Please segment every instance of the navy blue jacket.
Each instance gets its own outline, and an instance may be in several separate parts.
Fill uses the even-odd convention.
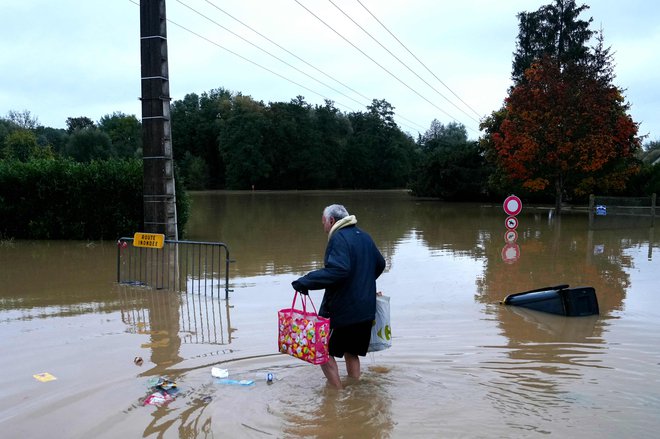
[[[293,282],[294,287],[302,287],[308,290],[326,289],[319,312],[321,316],[330,318],[331,327],[336,328],[374,319],[376,304],[376,280],[385,269],[385,260],[370,236],[365,232],[353,224],[342,228],[333,233],[327,245],[324,260],[324,268],[313,271]]]

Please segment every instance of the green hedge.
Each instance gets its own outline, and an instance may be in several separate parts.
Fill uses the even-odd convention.
[[[115,239],[121,236],[129,236],[142,229],[143,213],[142,191],[143,181],[142,161],[137,159],[98,161],[83,163],[59,159],[55,160],[33,160],[28,162],[0,161],[0,237],[23,239],[65,239],[78,240]],[[177,203],[179,227],[183,228],[188,217],[188,199],[182,188],[177,187],[177,198],[182,199]]]

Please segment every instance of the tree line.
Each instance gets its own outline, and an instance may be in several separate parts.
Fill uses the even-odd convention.
[[[67,129],[45,127],[28,111],[10,111],[6,118],[0,118],[0,229],[0,239],[22,238],[29,239],[115,239],[122,236],[130,236],[141,229],[143,221],[141,127],[136,117],[118,113],[105,116],[97,123],[86,117],[67,118]],[[180,182],[176,182],[179,234],[183,235],[189,212],[189,197]]]
[[[221,88],[200,94],[187,94],[183,100],[173,102],[171,109],[174,156],[187,187],[193,189],[328,189],[385,189],[406,187],[419,158],[415,142],[393,122],[394,109],[386,100],[374,100],[365,112],[341,113],[330,100],[323,105],[312,106],[300,95],[288,102],[272,102],[268,104]]]
[[[414,138],[394,122],[395,108],[386,99],[375,99],[363,111],[341,112],[330,100],[321,105],[311,105],[300,95],[287,102],[265,102],[221,88],[190,94],[171,103],[171,126],[177,180],[190,190],[215,189],[257,190],[326,189],[374,189],[409,188],[415,196],[452,201],[496,201],[513,191],[531,202],[554,203],[559,211],[563,202],[583,203],[591,192],[606,195],[647,195],[660,190],[660,142],[647,142],[638,132],[639,126],[632,118],[623,91],[615,85],[613,56],[604,42],[603,32],[590,29],[592,20],[580,18],[589,8],[572,0],[556,0],[536,11],[519,13],[519,29],[512,67],[512,84],[501,107],[482,119],[482,137],[471,141],[463,124],[432,121],[428,130]],[[28,111],[12,112],[0,120],[0,161],[67,160],[82,163],[98,161],[138,159],[142,156],[140,121],[134,116],[118,112],[104,116],[97,123],[84,116],[66,119],[66,129],[43,127]]]
[[[136,116],[118,112],[104,116],[96,123],[88,117],[69,117],[66,121],[66,129],[47,127],[40,124],[37,117],[28,110],[22,111],[9,111],[6,117],[0,117],[0,160],[15,160],[24,162],[36,158],[50,159],[67,157],[78,162],[90,162],[94,160],[142,158],[142,145],[141,124]]]

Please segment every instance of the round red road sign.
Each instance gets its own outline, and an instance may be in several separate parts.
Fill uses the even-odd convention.
[[[512,243],[507,243],[503,248],[501,253],[502,259],[505,263],[513,263],[517,261],[520,257],[520,248],[518,244]]]
[[[514,195],[509,195],[505,200],[503,204],[503,208],[506,213],[511,216],[515,216],[515,215],[519,214],[522,209],[522,204],[521,199]]]
[[[509,230],[515,230],[518,226],[518,222],[517,218],[513,216],[510,216],[506,218],[505,223],[505,227]]]
[[[507,243],[514,243],[517,241],[518,237],[518,233],[514,230],[507,230],[504,234],[504,241]]]

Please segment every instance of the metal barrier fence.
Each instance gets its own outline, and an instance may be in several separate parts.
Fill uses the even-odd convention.
[[[220,297],[220,289],[224,288],[226,301],[229,294],[229,267],[231,262],[228,248],[224,243],[188,241],[165,240],[162,248],[156,248],[134,247],[133,238],[123,237],[118,240],[117,261],[117,282],[121,284],[148,287],[154,289],[203,294],[205,296]]]
[[[656,193],[651,196],[645,197],[608,197],[591,195],[589,202],[589,229],[641,228],[654,228],[656,212]]]

